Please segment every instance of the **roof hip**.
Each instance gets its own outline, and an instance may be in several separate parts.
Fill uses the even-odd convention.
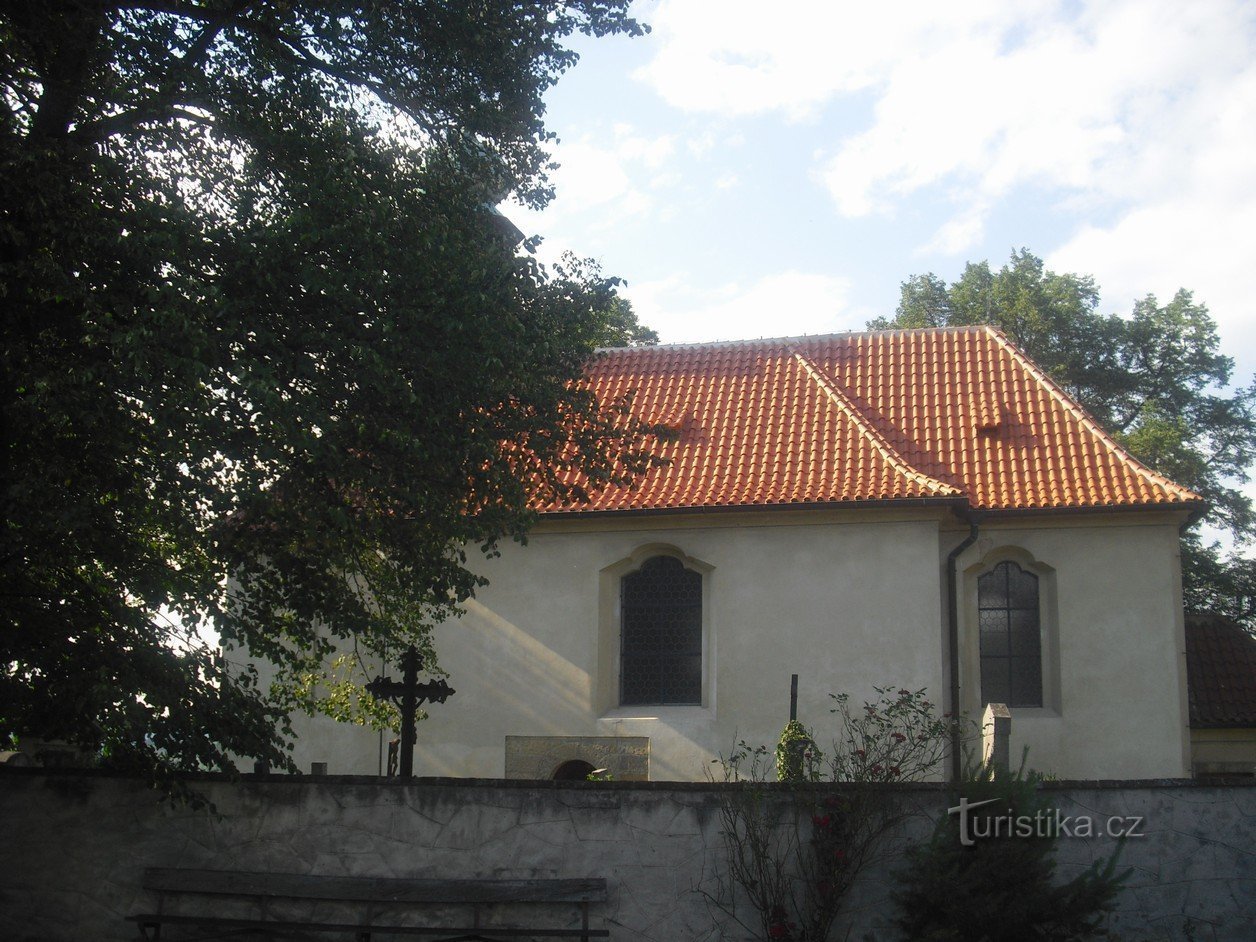
[[[868,422],[861,411],[852,403],[839,386],[800,351],[792,341],[786,341],[785,348],[829,399],[848,419],[893,468],[916,483],[940,496],[964,496],[960,489],[936,479],[916,469],[903,458],[885,437]]]

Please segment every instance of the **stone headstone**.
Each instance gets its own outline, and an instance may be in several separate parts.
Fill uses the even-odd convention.
[[[983,762],[994,764],[1004,769],[1010,768],[1010,745],[1011,717],[1009,708],[1005,704],[997,703],[987,704],[982,717],[982,756]]]

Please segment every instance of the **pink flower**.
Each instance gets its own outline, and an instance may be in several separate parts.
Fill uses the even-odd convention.
[[[826,814],[822,816],[813,816],[813,825],[817,828],[825,828],[829,827],[831,820],[830,816]]]
[[[892,739],[896,742],[901,743],[906,741],[906,736],[898,732],[894,732],[892,735]]]
[[[788,928],[784,924],[778,923],[774,923],[769,928],[769,936],[774,939],[785,938],[789,932]]]

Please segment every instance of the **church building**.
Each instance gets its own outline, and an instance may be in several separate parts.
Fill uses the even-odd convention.
[[[489,580],[460,618],[437,627],[434,646],[457,694],[419,724],[416,775],[527,778],[579,777],[596,768],[617,779],[702,780],[714,758],[740,741],[773,745],[788,717],[791,676],[798,675],[798,712],[823,748],[835,727],[830,693],[871,700],[874,686],[923,689],[939,709],[979,716],[985,703],[1005,703],[1012,713],[1012,756],[1028,746],[1030,766],[1063,778],[1136,779],[1185,776],[1191,767],[1178,530],[1202,509],[1199,497],[1137,462],[997,329],[968,327],[608,350],[590,363],[586,380],[604,401],[632,393],[633,414],[676,430],[660,451],[668,461],[631,488],[606,488],[583,506],[545,506],[527,544],[503,546],[501,556],[475,564]],[[360,728],[298,719],[297,762],[325,762],[332,773],[376,773],[383,762],[380,736]]]

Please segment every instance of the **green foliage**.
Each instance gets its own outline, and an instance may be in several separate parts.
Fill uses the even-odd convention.
[[[767,747],[740,742],[730,755],[714,761],[721,771],[720,780],[730,786],[720,791],[721,832],[726,850],[727,883],[713,901],[749,930],[769,940],[826,940],[851,885],[864,867],[888,854],[887,837],[910,813],[894,783],[920,781],[935,773],[944,757],[954,728],[952,722],[936,717],[924,691],[876,687],[877,699],[852,711],[847,694],[835,695],[837,726],[827,761],[815,746],[813,733],[796,720],[788,723],[772,757]],[[754,924],[742,920],[735,908],[739,892],[755,911]],[[775,776],[781,787],[769,784]]]
[[[812,741],[807,729],[802,723],[796,720],[790,720],[784,728],[775,749],[775,764],[777,780],[781,782],[791,782],[814,781],[817,774],[818,763],[822,760],[822,755]]]
[[[287,706],[289,710],[300,709],[310,715],[321,714],[337,721],[367,727],[373,730],[396,730],[401,728],[400,709],[390,701],[377,699],[367,692],[359,679],[363,674],[359,657],[351,654],[341,654],[331,659],[323,670],[306,672],[294,678],[288,683],[276,682],[271,691],[272,699]],[[416,709],[416,722],[427,718],[427,712]]]
[[[904,283],[895,317],[869,322],[870,329],[989,324],[1000,328],[1126,448],[1145,464],[1200,494],[1208,502],[1208,523],[1233,535],[1235,550],[1225,556],[1217,544],[1205,545],[1196,526],[1184,536],[1182,548],[1185,599],[1189,610],[1218,611],[1256,628],[1256,563],[1243,555],[1256,537],[1256,518],[1250,498],[1242,492],[1256,458],[1256,380],[1232,389],[1233,360],[1221,353],[1216,326],[1206,307],[1183,289],[1164,305],[1151,294],[1137,302],[1129,317],[1099,314],[1099,293],[1092,277],[1049,272],[1040,259],[1021,249],[997,273],[985,262],[968,264],[959,279],[949,286],[933,274],[914,276]]]
[[[596,346],[652,339],[595,266],[570,259],[550,272],[516,251],[485,207],[511,194],[535,206],[548,199],[542,94],[576,58],[562,43],[572,32],[639,34],[622,0],[578,0],[542,5],[453,2],[326,3],[214,0],[167,4],[52,4],[21,0],[0,13],[0,282],[4,298],[2,381],[4,530],[0,559],[0,729],[71,741],[107,755],[110,763],[165,779],[181,769],[232,768],[232,754],[286,766],[284,703],[271,700],[251,673],[226,664],[196,633],[211,624],[228,644],[273,659],[294,696],[306,693],[338,638],[369,654],[415,644],[431,665],[430,625],[456,613],[478,584],[465,555],[528,531],[530,499],[584,498],[584,482],[627,481],[649,464],[642,429],[625,420],[623,403],[599,403],[573,382]]]
[[[1116,873],[1117,855],[1096,861],[1087,870],[1065,883],[1054,883],[1056,837],[1049,824],[1026,834],[1012,834],[1012,827],[998,828],[994,819],[1051,822],[1054,807],[1048,795],[1039,789],[1040,777],[1021,768],[1014,772],[987,764],[968,769],[962,792],[970,805],[995,800],[967,812],[967,834],[972,846],[961,843],[961,818],[950,813],[939,821],[930,842],[908,851],[908,866],[898,874],[899,888],[895,896],[898,914],[895,923],[905,937],[920,942],[965,942],[974,938],[992,942],[1019,942],[1026,939],[1057,940],[1061,942],[1091,938],[1129,873]]]

